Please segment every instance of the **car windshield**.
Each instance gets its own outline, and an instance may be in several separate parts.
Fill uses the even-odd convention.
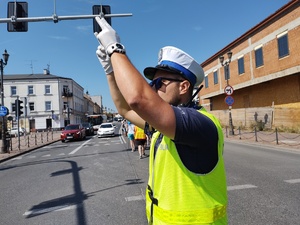
[[[82,126],[85,127],[90,127],[90,124],[88,123],[83,123]]]
[[[66,125],[65,130],[72,130],[79,129],[79,125],[69,125],[71,126],[67,126]]]
[[[112,125],[110,124],[103,124],[99,127],[102,128],[112,128]]]

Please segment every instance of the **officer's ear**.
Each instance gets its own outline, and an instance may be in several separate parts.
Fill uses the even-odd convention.
[[[179,86],[180,94],[185,94],[187,91],[188,93],[191,85],[189,81],[187,80],[185,80],[181,82]]]

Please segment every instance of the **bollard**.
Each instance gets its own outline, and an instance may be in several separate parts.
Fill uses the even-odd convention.
[[[241,128],[240,127],[238,128],[239,134],[239,138],[241,141]]]
[[[277,146],[279,143],[278,136],[278,132],[277,128],[275,128],[276,138],[276,142]]]
[[[35,132],[35,145],[37,145],[37,137]]]
[[[257,135],[257,131],[255,126],[255,141],[258,142]]]
[[[226,138],[228,138],[228,134],[227,127],[226,125]]]

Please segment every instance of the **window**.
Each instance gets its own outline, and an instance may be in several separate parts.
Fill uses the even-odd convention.
[[[264,65],[263,56],[263,52],[262,47],[258,47],[260,48],[257,48],[253,51],[255,51],[255,60],[256,68],[257,68]]]
[[[16,110],[16,104],[14,103],[11,104],[12,112],[15,112]]]
[[[16,86],[11,86],[11,93],[12,97],[13,95],[17,95],[17,90]]]
[[[35,102],[29,102],[29,107],[30,111],[34,111],[35,110],[34,103]]]
[[[278,48],[278,52],[279,58],[285,57],[285,56],[289,55],[288,39],[288,35],[287,32],[285,32],[277,36]]]
[[[29,86],[28,87],[28,95],[33,95],[34,94],[34,90],[32,85],[31,85]]]
[[[63,102],[63,108],[65,111],[68,107],[68,102]]]
[[[46,101],[45,104],[45,111],[51,111],[52,107],[51,106],[51,101]]]
[[[45,94],[51,94],[51,92],[50,85],[45,85]]]
[[[239,75],[245,73],[244,64],[244,57],[243,56],[239,58],[238,59],[238,71]]]
[[[218,74],[217,70],[213,72],[214,80],[214,84],[218,84]]]
[[[208,88],[208,76],[206,74],[205,79],[205,88]]]

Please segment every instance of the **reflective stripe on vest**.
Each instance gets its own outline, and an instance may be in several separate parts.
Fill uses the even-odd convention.
[[[161,208],[154,204],[153,205],[154,217],[165,223],[172,224],[199,224],[203,223],[205,224],[212,223],[226,216],[226,206],[223,206],[217,207],[213,209],[205,209],[189,211],[177,211],[165,210]],[[147,211],[147,215],[149,219],[150,213],[151,212]]]

